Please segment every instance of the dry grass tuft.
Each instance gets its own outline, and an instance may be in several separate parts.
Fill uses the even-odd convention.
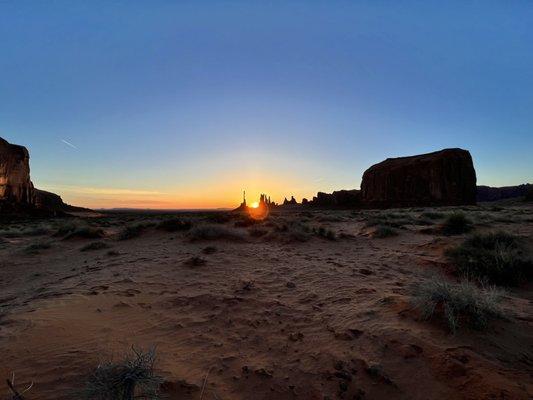
[[[321,226],[317,229],[313,230],[316,235],[322,238],[333,241],[337,240],[337,236],[335,232],[332,230]]]
[[[100,241],[97,242],[93,242],[84,246],[79,250],[83,252],[88,251],[90,251],[99,250],[109,248],[109,246],[107,243]]]
[[[458,273],[469,278],[474,278],[500,285],[517,285],[533,278],[533,260],[521,238],[504,232],[496,232],[498,233],[478,234],[467,238],[461,245],[446,252],[450,260],[455,264]]]
[[[446,278],[437,276],[424,281],[414,288],[412,302],[421,312],[424,319],[431,319],[436,315],[444,317],[450,331],[454,333],[464,324],[474,329],[481,330],[486,328],[491,320],[502,317],[503,313],[499,306],[502,299],[502,292],[492,287],[478,287],[470,281],[455,283],[448,282]]]
[[[441,232],[446,235],[456,235],[465,233],[469,232],[473,229],[473,225],[472,221],[468,218],[461,212],[455,212],[447,216],[441,227]]]
[[[159,398],[159,387],[163,381],[161,377],[155,374],[154,369],[154,365],[156,358],[155,352],[153,349],[146,352],[138,351],[133,348],[133,354],[121,362],[116,363],[112,362],[107,362],[99,365],[91,375],[87,381],[86,386],[82,394],[83,398],[89,400],[122,400],[145,399],[155,400]]]
[[[191,229],[192,225],[191,221],[185,220],[178,218],[170,218],[172,219],[167,219],[160,222],[157,226],[158,229],[163,230],[169,232],[186,231]]]
[[[387,225],[378,225],[372,234],[372,237],[377,238],[384,238],[393,237],[398,235],[398,231],[392,227]]]
[[[48,241],[41,241],[39,242],[33,243],[25,247],[23,251],[27,254],[37,254],[42,250],[46,250],[51,248],[52,247],[52,243]]]
[[[192,228],[189,232],[188,237],[192,240],[211,240],[226,239],[236,241],[245,241],[245,236],[242,232],[232,228],[222,225],[218,225],[206,224],[204,225],[199,225]]]
[[[155,224],[147,222],[139,222],[137,223],[133,223],[125,226],[120,232],[118,238],[120,240],[127,240],[139,237],[144,231]]]

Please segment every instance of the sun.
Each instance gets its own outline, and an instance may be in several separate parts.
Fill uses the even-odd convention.
[[[259,203],[257,202],[253,202],[250,207],[253,208],[257,208],[259,207]]]

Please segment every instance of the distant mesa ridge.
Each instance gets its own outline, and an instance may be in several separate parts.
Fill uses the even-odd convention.
[[[530,197],[533,193],[533,184],[528,183],[515,186],[498,187],[480,186],[477,187],[477,201],[482,202],[488,202],[509,199],[520,197]]]
[[[323,208],[383,208],[425,206],[447,206],[472,205],[479,201],[493,201],[509,198],[533,196],[533,185],[529,184],[498,188],[494,188],[486,186],[476,186],[476,174],[470,153],[466,150],[455,148],[451,148],[425,154],[394,158],[389,158],[368,168],[363,175],[361,190],[356,189],[335,191],[331,193],[318,192],[312,200],[303,199],[301,205]]]
[[[35,188],[30,178],[29,153],[25,147],[19,145],[11,144],[2,138],[0,138],[0,211],[2,214],[17,213],[23,213],[43,215],[58,215],[64,212],[72,211],[87,210],[85,209],[71,206],[63,202],[60,196],[46,191],[40,190]]]

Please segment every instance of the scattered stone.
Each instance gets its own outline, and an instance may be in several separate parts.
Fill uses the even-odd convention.
[[[242,290],[247,291],[251,291],[254,287],[255,285],[253,281],[243,281]]]
[[[338,378],[346,381],[350,381],[352,380],[352,376],[349,372],[342,370],[334,373],[334,376]]]
[[[216,247],[212,246],[206,246],[202,251],[202,253],[207,255],[216,253],[219,250]]]
[[[339,388],[341,392],[346,392],[348,389],[348,384],[344,381],[340,381],[339,384]]]
[[[356,329],[347,329],[343,332],[335,332],[334,334],[336,339],[339,340],[351,341],[357,338],[363,334],[363,331]]]
[[[122,301],[121,301],[117,303],[112,307],[117,308],[131,308],[131,305]]]
[[[255,369],[255,374],[256,374],[260,376],[268,378],[272,378],[273,376],[273,371],[265,369],[266,368],[260,368],[256,370]]]
[[[423,349],[419,346],[418,345],[410,344],[411,345],[406,345],[402,347],[402,351],[404,359],[409,359],[417,357],[421,354],[423,353]]]
[[[370,364],[366,369],[367,374],[374,379],[378,380],[389,385],[396,386],[392,380],[384,373],[383,368],[380,364]]]
[[[194,256],[185,261],[184,264],[191,267],[196,267],[205,265],[207,262],[206,260],[200,257],[196,256]]]
[[[290,333],[289,336],[289,340],[293,341],[294,342],[303,340],[304,336],[301,332],[296,332],[298,333]]]

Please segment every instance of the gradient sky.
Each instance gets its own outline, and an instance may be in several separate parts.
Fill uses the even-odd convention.
[[[472,151],[479,184],[510,185],[533,181],[533,1],[416,1],[240,1],[0,1],[0,136],[11,142],[27,146],[31,153],[32,180],[37,187],[58,193],[70,203],[92,207],[197,208],[236,206],[245,187],[253,199],[263,190],[279,202],[284,196],[311,197],[318,191],[358,188],[365,168],[384,159],[458,146]]]

